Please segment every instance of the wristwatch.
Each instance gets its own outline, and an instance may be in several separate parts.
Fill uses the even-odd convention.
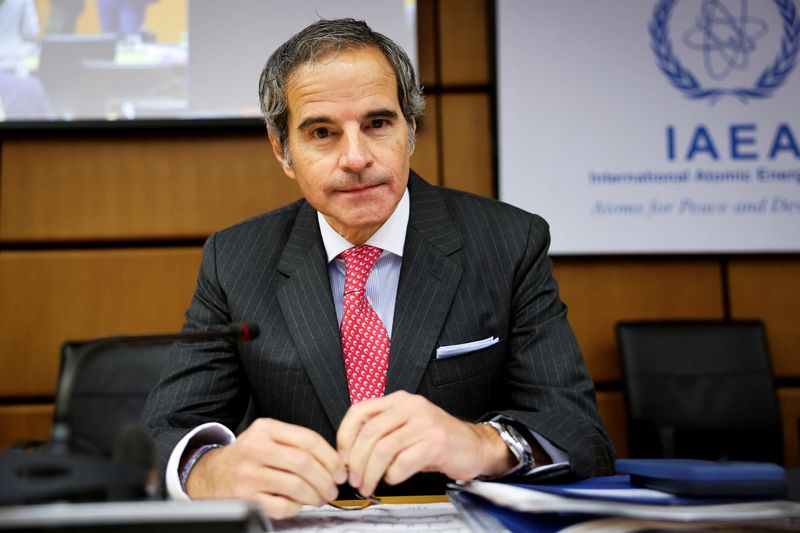
[[[527,440],[517,429],[510,425],[505,423],[494,421],[485,421],[480,424],[491,426],[497,432],[519,463],[509,470],[497,476],[482,476],[481,479],[494,479],[511,475],[519,472],[524,473],[535,467],[535,463],[531,446]]]

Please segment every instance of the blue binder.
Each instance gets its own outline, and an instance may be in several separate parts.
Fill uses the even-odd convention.
[[[782,498],[787,494],[786,475],[785,470],[777,464],[767,463],[724,461],[714,461],[687,459],[621,459],[616,461],[617,472],[629,474],[631,485],[658,490],[685,497],[700,498]]]

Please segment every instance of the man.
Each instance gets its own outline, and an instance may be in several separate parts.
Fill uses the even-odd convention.
[[[173,369],[151,396],[144,416],[164,458],[168,456],[167,483],[174,495],[184,490],[192,498],[236,497],[260,501],[274,517],[295,514],[301,504],[320,504],[337,497],[337,485],[346,481],[363,495],[373,495],[380,480],[394,486],[421,472],[437,472],[456,480],[568,470],[578,476],[609,473],[614,452],[595,408],[594,392],[558,296],[547,253],[549,238],[544,220],[499,202],[430,186],[409,169],[416,127],[425,104],[408,57],[397,45],[359,21],[318,21],[290,39],[269,58],[261,78],[262,105],[273,150],[287,176],[298,181],[304,199],[212,235],[206,244],[197,286],[185,328],[195,330],[236,322],[255,322],[263,333],[256,341],[240,345],[217,343],[176,350]],[[230,429],[241,423],[250,396],[259,418],[235,439]]]

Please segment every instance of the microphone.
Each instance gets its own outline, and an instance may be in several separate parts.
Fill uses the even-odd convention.
[[[112,461],[117,464],[126,465],[132,465],[145,475],[143,486],[139,484],[133,485],[116,485],[108,488],[108,499],[114,501],[128,501],[156,495],[158,487],[158,475],[156,471],[156,461],[155,450],[152,439],[138,424],[129,423],[124,426],[115,440],[112,456]]]
[[[0,505],[63,500],[83,500],[139,498],[156,493],[157,477],[154,469],[155,457],[152,440],[142,428],[135,424],[127,426],[120,431],[115,441],[112,460],[81,453],[74,449],[69,422],[73,392],[81,372],[89,363],[109,349],[129,346],[162,345],[177,343],[196,343],[217,340],[246,342],[257,338],[260,329],[254,324],[241,323],[208,330],[140,336],[113,336],[82,343],[67,342],[62,345],[62,371],[55,400],[53,428],[49,442],[33,453],[13,449],[0,453]]]

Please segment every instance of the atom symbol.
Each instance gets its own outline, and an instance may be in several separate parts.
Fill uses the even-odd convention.
[[[704,0],[695,25],[684,34],[683,41],[686,46],[692,49],[702,51],[706,72],[716,81],[722,80],[735,70],[743,71],[747,68],[750,54],[756,50],[756,41],[767,33],[767,25],[763,20],[748,16],[747,0],[742,0],[738,15],[718,0]]]

